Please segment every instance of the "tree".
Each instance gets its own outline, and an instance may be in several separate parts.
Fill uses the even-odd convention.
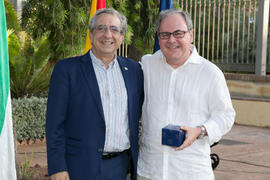
[[[84,48],[85,36],[89,19],[90,3],[88,0],[41,0],[28,0],[25,4],[22,14],[22,27],[35,39],[46,33],[48,34],[48,39],[52,52],[51,61],[55,62],[66,57],[75,55],[82,54]],[[125,38],[126,43],[130,44],[129,53],[132,57],[140,56],[145,53],[151,53],[153,48],[155,32],[155,20],[158,14],[159,0],[147,0],[149,1],[139,0],[128,1],[122,0],[106,0],[107,6],[114,8],[123,14],[128,18],[128,31]]]
[[[24,31],[22,31],[17,18],[17,15],[13,7],[9,1],[5,0],[5,6],[7,22],[8,32],[7,30],[8,40],[9,57],[10,71],[10,84],[11,94],[13,98],[17,98],[25,96],[39,95],[41,93],[48,90],[50,75],[52,70],[51,65],[47,63],[50,56],[50,50],[49,45],[46,34],[44,34],[40,37],[35,40]]]
[[[159,5],[157,0],[151,0],[149,1],[141,1],[136,3],[137,9],[138,9],[136,14],[135,14],[131,11],[129,15],[129,19],[132,19],[132,16],[139,16],[138,20],[132,22],[135,29],[134,30],[136,33],[134,37],[135,47],[138,50],[143,54],[140,55],[148,53],[152,53],[153,51],[155,36],[155,21],[157,17],[158,13],[158,9]],[[134,25],[139,23],[139,26]],[[141,5],[140,7],[138,6]]]
[[[5,7],[5,12],[7,25],[7,29],[13,29],[15,31],[19,31],[21,29],[18,21],[18,17],[17,14],[12,5],[8,0],[6,0],[4,1]]]
[[[89,10],[90,4],[88,0],[28,0],[25,4],[22,13],[22,27],[32,36],[34,40],[40,38],[44,34],[48,34],[48,40],[51,50],[51,54],[50,61],[55,62],[60,59],[70,56],[81,54],[83,50],[85,39],[85,35],[87,28],[89,14]]]
[[[42,36],[40,39],[34,40],[24,31],[18,32],[18,36],[9,30],[8,32],[9,59],[10,65],[10,79],[11,93],[13,98],[17,98],[27,96],[38,95],[43,92],[48,90],[50,77],[52,68],[50,64],[47,63],[50,56],[50,50],[48,42],[46,36]]]

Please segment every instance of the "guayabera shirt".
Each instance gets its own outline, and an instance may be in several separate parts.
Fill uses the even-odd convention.
[[[222,136],[230,130],[234,122],[235,112],[232,105],[230,96],[223,73],[217,66],[200,56],[197,52],[196,48],[192,45],[192,53],[186,62],[181,66],[175,69],[168,65],[165,58],[160,50],[152,55],[146,55],[142,57],[142,64],[144,76],[144,80],[145,100],[143,105],[142,120],[142,132],[138,164],[138,174],[152,180],[210,180],[215,178],[211,167],[210,150],[210,145],[220,140]],[[195,140],[193,144],[183,150],[175,151],[172,147],[161,145],[161,136],[162,128],[169,124],[193,127],[204,125],[208,133],[204,138]]]

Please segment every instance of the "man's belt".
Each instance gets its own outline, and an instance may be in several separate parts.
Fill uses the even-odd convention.
[[[102,155],[102,159],[105,160],[111,159],[116,157],[124,153],[129,151],[129,149],[125,150],[121,152],[103,152]]]

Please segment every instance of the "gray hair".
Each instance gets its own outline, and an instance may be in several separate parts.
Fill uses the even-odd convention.
[[[193,25],[191,17],[189,13],[185,11],[177,9],[166,9],[168,10],[161,11],[159,14],[158,18],[156,22],[156,30],[158,33],[160,26],[160,25],[163,19],[171,15],[178,14],[180,14],[184,19],[187,25],[188,29],[188,30],[192,30],[193,29]]]
[[[102,14],[110,14],[115,16],[119,19],[121,24],[120,25],[120,33],[123,34],[127,31],[127,20],[125,16],[119,13],[119,12],[112,8],[106,8],[98,10],[90,20],[90,22],[88,26],[89,29],[92,33],[94,30],[95,26],[97,17]]]

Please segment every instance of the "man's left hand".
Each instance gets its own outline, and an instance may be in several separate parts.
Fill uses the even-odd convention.
[[[201,129],[197,127],[195,128],[185,126],[181,126],[180,129],[184,131],[185,131],[186,135],[186,137],[182,145],[178,147],[175,148],[175,150],[181,150],[193,144],[193,143],[197,138],[200,134],[201,133]]]

